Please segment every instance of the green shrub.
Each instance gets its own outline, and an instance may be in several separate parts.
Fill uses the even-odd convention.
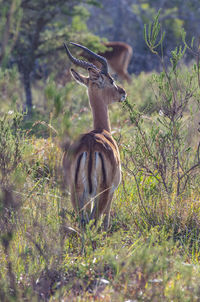
[[[164,33],[159,41],[157,41],[160,30],[160,26],[157,15],[152,26],[150,23],[148,33],[145,26],[145,36],[146,42],[151,51],[157,55],[161,61],[164,70],[159,74],[153,74],[151,82],[157,103],[158,113],[155,117],[147,118],[140,112],[128,101],[125,102],[125,108],[129,113],[131,123],[134,125],[131,144],[124,148],[127,158],[128,163],[131,159],[132,165],[124,165],[129,169],[134,176],[140,191],[142,183],[145,188],[154,183],[154,192],[164,193],[169,197],[175,194],[178,197],[187,191],[188,186],[195,185],[195,176],[198,176],[200,165],[200,154],[199,156],[200,143],[193,144],[188,144],[187,137],[188,136],[187,129],[184,127],[186,118],[189,109],[194,111],[198,109],[198,100],[200,92],[198,84],[198,70],[195,63],[192,69],[184,70],[178,65],[185,52],[187,46],[183,49],[180,47],[171,52],[171,67],[167,68],[165,65],[164,58],[160,57],[156,49],[161,45],[161,55],[162,53],[162,42],[164,38]],[[194,144],[196,149],[194,151]]]

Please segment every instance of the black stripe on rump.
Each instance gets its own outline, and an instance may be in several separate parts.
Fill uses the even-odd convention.
[[[102,166],[103,180],[104,184],[106,184],[106,174],[104,161],[103,157],[101,153],[99,153],[100,158],[101,160]]]
[[[83,156],[83,152],[82,155],[81,153],[79,157],[78,157],[76,170],[75,175],[75,184],[77,184],[78,179],[78,175],[80,167],[80,163]]]
[[[92,192],[92,188],[93,190],[92,185],[91,175],[92,169],[92,154],[90,151],[88,166],[88,175],[89,189],[89,194],[93,193]]]

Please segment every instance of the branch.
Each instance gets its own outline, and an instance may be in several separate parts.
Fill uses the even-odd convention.
[[[200,154],[199,156],[200,150],[200,142],[199,142],[197,150],[197,154],[198,162],[200,162]]]
[[[200,167],[200,160],[199,162],[186,171],[181,177],[180,175],[180,181],[183,177],[187,176],[191,171],[192,173],[192,170],[196,169],[199,165]]]

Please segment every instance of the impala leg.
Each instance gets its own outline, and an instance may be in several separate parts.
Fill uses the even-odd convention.
[[[112,200],[114,193],[115,192],[113,192],[109,194],[109,199],[107,203],[107,206],[104,213],[105,213],[104,222],[103,221],[104,226],[104,230],[107,231],[110,223],[110,213]]]
[[[94,208],[93,206],[92,213],[91,212],[90,216],[89,220],[91,220],[95,219],[95,216],[97,208],[97,201],[95,198],[94,204]]]
[[[90,216],[90,220],[95,219],[95,225],[97,221],[101,215],[105,213],[106,215],[105,220],[103,221],[107,221],[103,224],[107,226],[103,228],[107,229],[109,224],[110,211],[111,203],[113,195],[113,193],[108,192],[110,191],[106,191],[100,195],[96,201],[95,199],[94,206],[94,207]]]
[[[81,194],[79,194],[79,193],[75,191],[71,193],[71,202],[74,209],[76,213],[79,217],[80,219],[80,223],[82,227],[85,227],[86,223],[89,221],[89,217],[87,212],[86,209],[83,209],[85,204],[86,193],[85,191]]]
[[[109,194],[107,192],[103,194],[102,195],[99,200],[97,204],[96,214],[95,221],[97,221],[105,211],[105,210],[107,206],[108,198]]]

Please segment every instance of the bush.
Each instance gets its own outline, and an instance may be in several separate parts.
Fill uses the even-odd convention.
[[[127,163],[131,160],[132,165],[125,164],[125,167],[133,174],[138,185],[138,192],[141,197],[141,186],[147,188],[150,184],[154,192],[159,194],[164,193],[169,199],[174,195],[178,197],[187,191],[188,186],[197,185],[195,177],[198,177],[200,165],[200,142],[193,142],[189,145],[187,139],[188,133],[184,126],[188,114],[188,110],[194,111],[198,109],[200,92],[198,80],[199,76],[198,69],[196,64],[190,69],[185,71],[178,65],[186,50],[187,46],[177,48],[171,52],[171,66],[168,71],[164,62],[164,58],[157,53],[156,48],[161,44],[161,55],[162,53],[162,42],[164,38],[164,33],[157,43],[160,26],[157,15],[154,21],[153,25],[149,25],[148,34],[146,28],[145,33],[146,42],[152,52],[156,54],[162,62],[163,70],[160,74],[153,74],[151,82],[157,103],[158,115],[147,119],[141,112],[137,111],[131,103],[127,101],[125,103],[125,108],[129,113],[131,123],[134,125],[131,146],[124,147],[124,151]],[[194,153],[194,146],[197,148]]]

